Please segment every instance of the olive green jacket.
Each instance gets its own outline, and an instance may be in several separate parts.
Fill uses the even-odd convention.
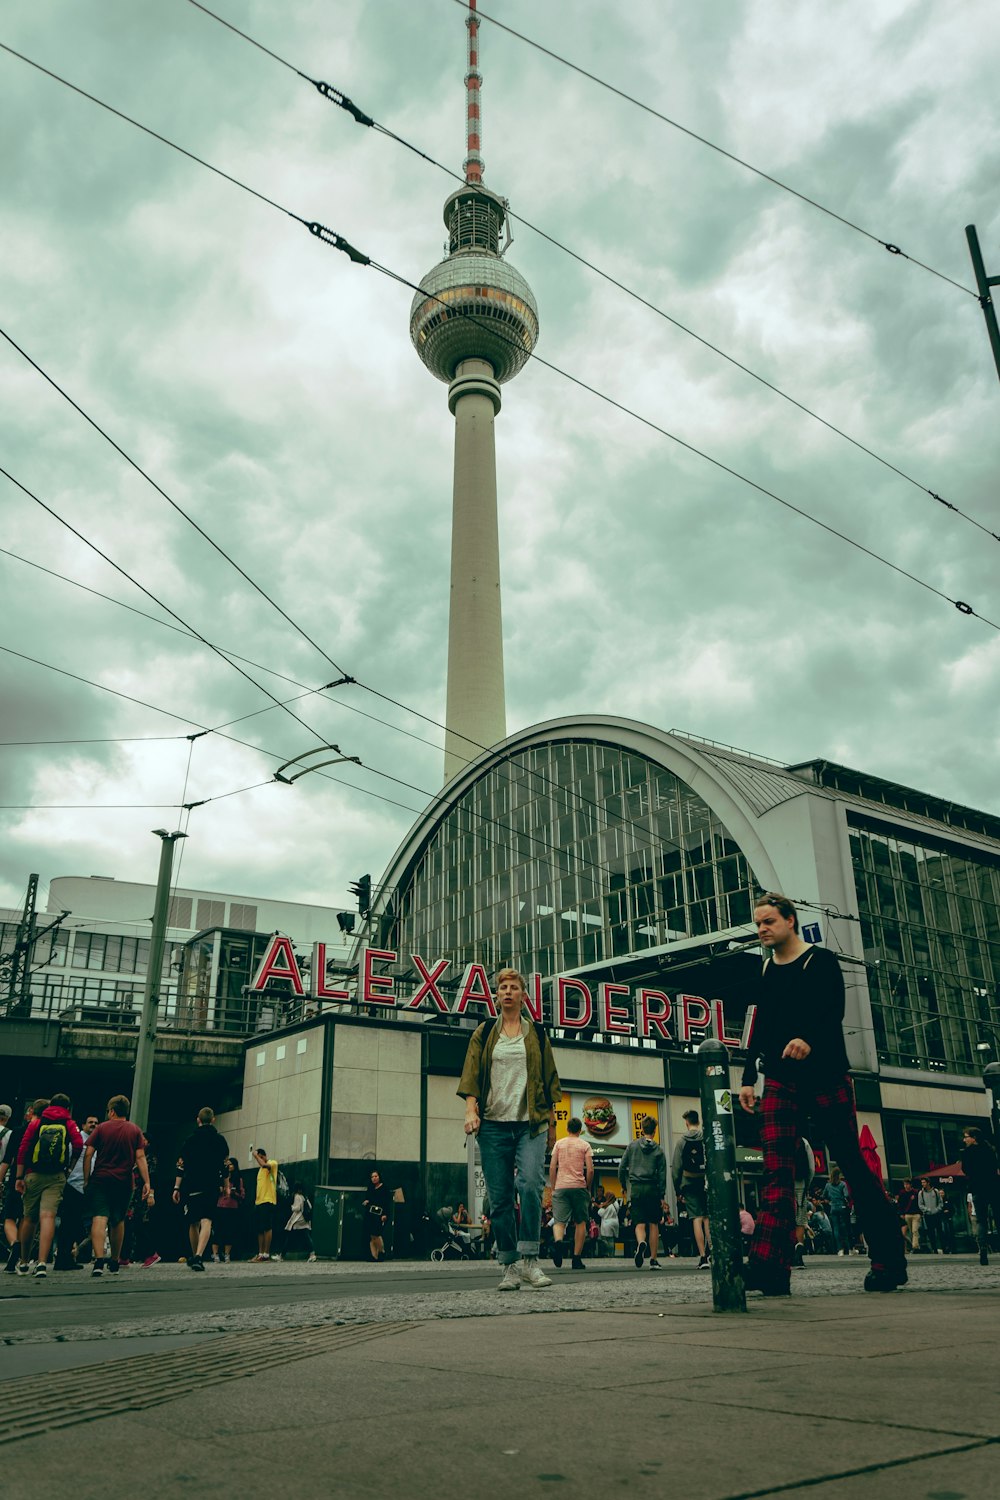
[[[527,1103],[531,1134],[536,1135],[549,1124],[551,1107],[563,1097],[548,1035],[543,1033],[543,1045],[539,1044],[538,1033],[534,1024],[522,1018],[522,1032],[524,1036],[527,1067]],[[461,1078],[456,1092],[461,1097],[475,1097],[479,1102],[481,1116],[485,1115],[486,1102],[489,1098],[491,1062],[501,1024],[499,1018],[495,1021],[487,1020],[478,1027],[470,1039]]]

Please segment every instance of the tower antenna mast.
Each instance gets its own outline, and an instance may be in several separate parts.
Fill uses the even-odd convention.
[[[466,139],[467,150],[463,168],[466,184],[479,186],[483,180],[484,165],[481,153],[482,140],[481,127],[481,90],[482,76],[479,70],[479,29],[480,23],[476,10],[476,0],[469,0],[469,14],[466,21],[468,36],[468,64],[465,78],[467,101]]]

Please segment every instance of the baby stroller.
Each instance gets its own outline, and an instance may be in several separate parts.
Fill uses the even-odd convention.
[[[440,1263],[447,1259],[472,1260],[481,1252],[480,1244],[482,1231],[478,1225],[458,1226],[452,1222],[453,1207],[449,1205],[439,1209],[435,1216],[439,1230],[445,1235],[444,1243],[431,1251],[430,1257],[433,1262]]]

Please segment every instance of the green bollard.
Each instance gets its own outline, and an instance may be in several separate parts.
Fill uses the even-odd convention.
[[[745,1289],[742,1276],[741,1237],[736,1169],[735,1129],[728,1048],[721,1042],[709,1037],[697,1049],[703,1131],[705,1144],[707,1196],[711,1242],[711,1264],[714,1307],[716,1311],[746,1311]]]

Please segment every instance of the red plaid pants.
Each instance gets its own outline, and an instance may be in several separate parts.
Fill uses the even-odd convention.
[[[762,1191],[749,1257],[770,1275],[790,1268],[795,1228],[794,1176],[796,1143],[803,1133],[807,1115],[847,1181],[868,1247],[873,1268],[897,1269],[906,1263],[897,1212],[888,1198],[881,1181],[870,1169],[860,1151],[852,1083],[847,1076],[824,1089],[767,1080],[760,1107],[764,1168]]]

